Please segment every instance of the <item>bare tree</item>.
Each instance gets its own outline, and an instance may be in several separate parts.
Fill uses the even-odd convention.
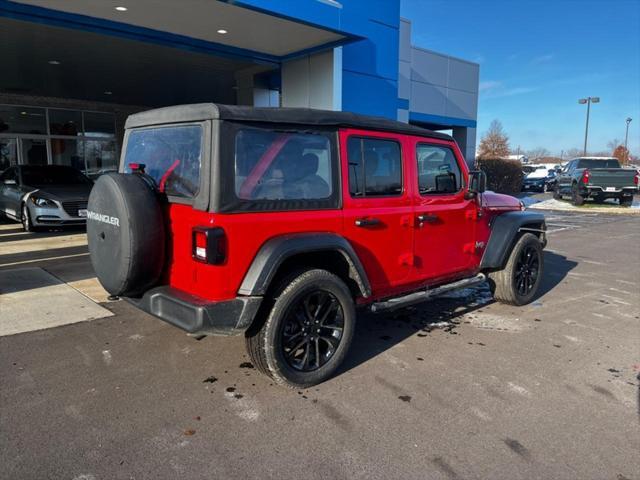
[[[567,159],[571,159],[579,157],[581,157],[583,153],[583,150],[578,148],[572,148],[568,150],[567,150],[565,155]]]
[[[607,148],[610,152],[614,152],[616,149],[618,147],[624,143],[620,140],[616,138],[612,140],[610,140],[607,144]]]
[[[485,133],[482,138],[478,150],[478,158],[492,159],[507,158],[509,155],[510,150],[509,145],[509,139],[503,128],[501,122],[497,120],[493,120],[490,125],[489,129]]]
[[[540,159],[541,158],[550,156],[550,151],[543,147],[538,147],[531,150],[527,151],[527,155],[530,160]]]

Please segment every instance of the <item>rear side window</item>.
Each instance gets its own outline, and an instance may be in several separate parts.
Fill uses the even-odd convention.
[[[241,200],[324,200],[330,198],[333,192],[331,150],[329,138],[325,134],[312,133],[284,132],[247,128],[241,128],[235,134],[235,196]]]
[[[349,189],[352,197],[391,196],[398,196],[402,194],[402,166],[400,145],[396,141],[380,139],[357,137],[350,137],[347,142],[349,169]]]
[[[586,168],[590,169],[605,168],[620,168],[620,164],[618,160],[614,159],[582,159],[578,161],[576,168]]]
[[[172,196],[187,198],[192,198],[198,193],[200,174],[203,137],[203,129],[201,125],[182,125],[132,130],[129,134],[125,158],[125,172],[131,172],[130,163],[145,164],[145,173],[152,177],[160,191]]]
[[[418,173],[419,192],[423,195],[436,194],[445,194],[458,192],[462,186],[462,177],[460,169],[453,152],[450,148],[436,145],[418,144],[416,150]]]

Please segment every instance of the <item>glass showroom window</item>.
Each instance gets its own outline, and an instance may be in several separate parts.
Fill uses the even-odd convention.
[[[37,108],[18,106],[4,105],[0,105],[0,133],[5,134],[9,134],[13,133],[18,134],[47,135],[46,114],[46,109],[42,108]]]
[[[94,178],[104,173],[113,172],[118,171],[117,158],[115,141],[93,140],[88,139],[83,142],[84,146],[85,174],[92,178]]]

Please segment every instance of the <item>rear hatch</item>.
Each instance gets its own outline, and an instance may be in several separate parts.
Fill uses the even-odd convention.
[[[123,173],[142,172],[152,179],[156,188],[166,200],[164,205],[165,227],[167,235],[167,256],[162,278],[163,283],[198,296],[206,296],[212,284],[220,286],[226,284],[223,278],[212,278],[218,271],[211,268],[194,258],[194,228],[207,228],[212,226],[215,216],[206,211],[209,198],[209,187],[208,162],[211,144],[209,139],[210,122],[200,122],[145,126],[127,130],[126,143],[121,169]]]
[[[611,168],[597,168],[595,169],[589,169],[589,186],[596,186],[601,187],[605,190],[608,188],[618,190],[627,187],[635,187],[634,179],[635,177],[635,171],[629,169]]]

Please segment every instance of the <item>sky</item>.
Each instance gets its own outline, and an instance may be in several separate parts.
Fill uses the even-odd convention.
[[[591,106],[588,151],[607,151],[607,143],[616,138],[624,141],[626,117],[633,118],[629,130],[629,148],[632,154],[640,155],[640,0],[401,0],[401,15],[412,21],[412,44],[480,63],[480,87],[478,117],[478,142],[494,118],[500,120],[509,136],[512,150],[520,146],[523,151],[544,147],[557,156],[563,150],[583,147],[587,106],[578,104],[578,99],[590,96],[600,97],[600,103]]]

